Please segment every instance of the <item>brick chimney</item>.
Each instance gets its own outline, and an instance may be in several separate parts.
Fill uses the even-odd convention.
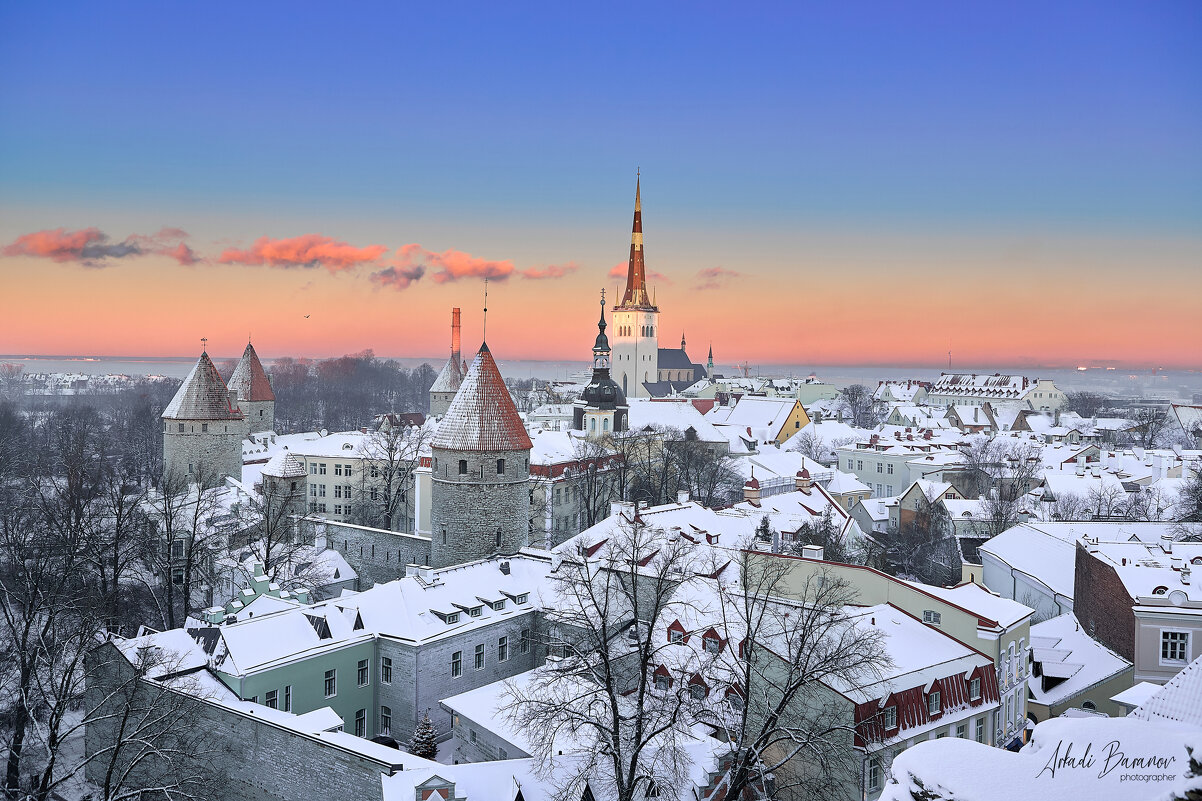
[[[761,499],[761,491],[760,484],[754,475],[754,470],[751,477],[745,483],[743,487],[743,494],[744,500],[758,506]]]
[[[812,479],[808,469],[804,468],[797,472],[795,478],[795,489],[807,495],[811,494],[812,490]]]

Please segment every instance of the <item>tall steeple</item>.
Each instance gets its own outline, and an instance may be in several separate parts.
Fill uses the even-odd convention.
[[[601,305],[600,318],[598,324],[598,334],[593,349],[593,363],[594,369],[603,369],[608,371],[610,365],[611,351],[605,331],[607,326],[604,315],[605,307],[604,288],[601,293],[600,307]]]
[[[629,410],[624,392],[610,375],[611,350],[606,332],[607,324],[604,317],[605,303],[604,290],[601,291],[601,315],[597,325],[598,332],[593,349],[593,371],[591,380],[575,403],[573,411],[573,429],[586,433],[590,436],[607,436],[613,432],[627,430]]]
[[[641,176],[636,176],[636,193],[626,288],[621,303],[622,308],[655,308],[647,292],[646,281],[641,210]]]

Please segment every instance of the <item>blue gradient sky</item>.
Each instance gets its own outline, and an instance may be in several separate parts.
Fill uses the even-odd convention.
[[[730,343],[731,357],[794,362],[869,306],[886,312],[889,281],[910,285],[904,308],[930,303],[951,322],[874,352],[871,341],[821,342],[831,361],[922,362],[956,336],[986,359],[1004,357],[1005,326],[974,332],[961,307],[969,298],[1010,298],[1006,275],[1086,297],[1035,302],[1016,328],[1044,322],[1055,332],[1079,331],[1102,310],[1131,302],[1134,277],[1176,292],[1148,295],[1163,323],[1049,347],[1049,362],[1086,358],[1199,365],[1179,340],[1202,334],[1202,2],[950,2],[791,4],[545,4],[453,6],[382,4],[0,3],[0,247],[34,230],[96,226],[116,239],[170,225],[186,229],[202,256],[267,237],[321,233],[357,246],[417,244],[530,266],[573,262],[579,269],[562,280],[508,284],[513,304],[546,301],[556,326],[582,320],[611,267],[625,257],[635,165],[643,166],[649,268],[667,274],[660,296],[666,324]],[[255,306],[225,308],[218,286],[243,272],[256,291],[291,297],[306,280],[386,327],[400,306],[410,324],[342,337],[332,308],[331,329],[300,328],[292,311],[262,321],[280,332],[276,353],[316,347],[421,353],[441,351],[446,306],[477,306],[475,282],[418,283],[400,293],[322,270],[177,266],[148,256],[140,267],[110,266],[85,297],[65,299],[82,317],[78,328],[0,323],[0,352],[65,352],[99,321],[85,301],[102,296],[118,312],[160,303],[187,285],[205,285],[205,300],[223,307],[210,338],[244,333]],[[37,303],[86,269],[30,257],[0,258],[0,276]],[[523,336],[514,314],[514,356],[572,357],[581,343]],[[164,353],[189,353],[202,321],[185,315],[154,340]],[[147,336],[128,315],[95,352],[124,352]],[[739,274],[720,295],[695,289],[694,273],[717,266]],[[793,321],[781,284],[804,291],[810,326]],[[791,318],[783,332],[750,331],[767,313]],[[1029,357],[1033,341],[1022,340],[1011,355]],[[714,313],[730,301],[746,311]]]

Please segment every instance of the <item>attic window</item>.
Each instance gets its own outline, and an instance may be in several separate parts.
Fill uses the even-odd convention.
[[[887,731],[897,728],[897,707],[894,705],[885,708],[883,712],[883,721],[884,729]]]
[[[325,618],[311,615],[306,615],[307,619],[321,640],[333,638]]]
[[[357,610],[355,620],[353,626],[353,630],[361,630],[365,627],[360,613]]]
[[[482,606],[475,606],[468,609],[470,617],[477,617],[481,616],[482,612]]]
[[[1168,593],[1168,588],[1165,586],[1159,586],[1154,589],[1152,593],[1153,595],[1162,596]]]
[[[923,622],[927,624],[936,625],[941,625],[941,613],[933,610],[924,610],[923,615]]]
[[[459,618],[460,616],[458,612],[445,615],[445,622],[448,624],[454,624],[459,622]]]
[[[505,606],[505,600],[500,600],[492,603],[492,609],[495,611],[500,611],[504,610]]]
[[[528,600],[528,593],[523,593],[516,596],[515,603],[520,604],[525,604]]]

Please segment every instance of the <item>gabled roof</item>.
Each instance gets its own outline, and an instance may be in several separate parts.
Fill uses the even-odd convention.
[[[1131,713],[1128,717],[1147,721],[1178,722],[1202,727],[1202,656],[1189,664],[1143,704]]]
[[[431,444],[435,448],[468,451],[507,451],[532,449],[532,443],[487,344],[483,343],[437,430]]]
[[[231,406],[228,390],[217,369],[206,352],[200,358],[164,411],[161,416],[166,419],[189,420],[240,420],[243,416],[239,410]]]
[[[252,345],[248,342],[243,354],[230,380],[228,387],[236,391],[238,399],[244,401],[274,401],[275,397],[271,385],[258,356]]]
[[[262,469],[262,474],[268,476],[279,478],[295,478],[305,476],[307,472],[304,461],[289,451],[281,451],[271,458]]]
[[[462,384],[463,376],[456,354],[452,353],[431,387],[429,392],[456,392]]]

